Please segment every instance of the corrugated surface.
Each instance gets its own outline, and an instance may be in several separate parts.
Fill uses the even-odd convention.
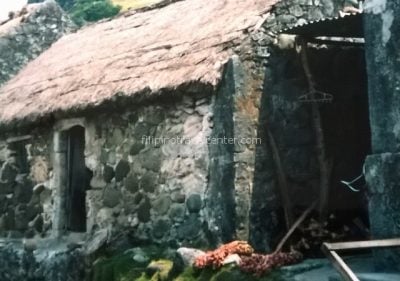
[[[301,35],[307,37],[318,37],[322,36],[333,37],[357,37],[361,38],[364,37],[363,28],[363,13],[358,13],[356,14],[352,14],[340,16],[332,18],[326,18],[314,21],[309,22],[289,28],[281,30],[279,33],[284,33],[288,34]]]

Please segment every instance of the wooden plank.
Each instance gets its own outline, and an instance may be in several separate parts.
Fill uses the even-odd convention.
[[[13,143],[22,141],[26,141],[32,138],[32,136],[30,135],[23,135],[25,136],[20,136],[8,138],[6,141],[8,143]]]
[[[339,272],[344,279],[344,280],[349,281],[360,281],[356,275],[354,273],[347,265],[341,257],[334,251],[330,251],[324,247],[325,252],[327,256],[331,261],[333,265]]]
[[[324,243],[324,247],[331,251],[345,250],[360,249],[374,248],[391,247],[400,247],[400,238],[397,238],[393,239],[376,240],[364,241],[345,242],[339,243]]]

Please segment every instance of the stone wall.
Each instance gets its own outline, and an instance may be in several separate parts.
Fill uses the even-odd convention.
[[[52,0],[49,0],[44,3],[29,5],[7,22],[0,24],[0,85],[8,80],[30,61],[39,55],[64,34],[74,28],[72,23],[60,7]]]
[[[15,237],[51,236],[57,228],[62,215],[69,211],[63,205],[58,203],[60,198],[66,196],[58,175],[60,171],[68,169],[64,166],[56,167],[59,163],[57,159],[57,141],[54,137],[61,131],[63,126],[76,122],[85,127],[85,165],[94,173],[86,192],[87,212],[87,234],[110,227],[118,233],[125,232],[136,241],[192,245],[204,245],[209,243],[209,229],[215,227],[207,209],[216,207],[205,202],[208,197],[209,162],[211,158],[207,138],[211,135],[213,128],[213,98],[209,93],[193,97],[185,96],[175,101],[163,101],[150,105],[141,106],[118,115],[114,113],[106,113],[83,119],[68,119],[58,122],[53,126],[42,127],[29,132],[29,137],[14,131],[12,135],[6,135],[0,142],[1,207],[0,228],[2,236]],[[21,151],[25,151],[26,170],[22,171],[20,166]]]
[[[49,179],[52,170],[50,158],[50,146],[51,136],[47,130],[34,130],[30,135],[19,138],[3,138],[0,142],[0,206],[1,210],[0,223],[0,236],[13,238],[32,237],[36,235],[43,236],[45,232],[51,228],[52,210],[51,203],[51,193]]]
[[[258,66],[265,66],[265,68],[258,67],[258,71],[265,77],[264,83],[261,87],[263,93],[259,97],[259,109],[258,120],[253,123],[257,131],[256,135],[261,139],[261,144],[256,146],[255,151],[254,174],[251,192],[250,224],[250,241],[259,251],[269,251],[284,228],[282,210],[275,166],[268,138],[268,130],[270,129],[277,142],[280,153],[284,153],[284,160],[285,172],[302,186],[315,191],[317,174],[316,165],[316,159],[312,157],[314,136],[311,125],[310,112],[305,108],[300,106],[293,97],[305,92],[307,86],[303,75],[304,71],[299,63],[299,59],[296,53],[293,37],[284,37],[278,36],[280,31],[291,26],[326,17],[337,16],[346,1],[339,0],[285,0],[277,3],[264,23],[257,32],[252,35],[252,43],[256,51],[257,58],[256,62]],[[296,183],[292,194],[304,194],[304,190]],[[300,196],[295,198],[297,202],[308,202]]]
[[[111,225],[120,230],[128,231],[139,240],[164,243],[207,244],[204,230],[208,230],[208,223],[204,200],[207,192],[209,159],[208,147],[206,139],[210,134],[212,129],[211,96],[193,97],[185,96],[177,102],[164,102],[137,108],[132,111],[118,115],[103,115],[86,119],[86,166],[94,172],[90,188],[87,192],[88,222],[88,231],[94,231]]]
[[[398,237],[400,233],[399,175],[400,125],[400,114],[399,110],[400,100],[400,85],[398,79],[400,72],[398,47],[400,43],[400,19],[399,15],[400,5],[398,1],[369,1],[365,1],[365,29],[366,51],[368,74],[368,89],[372,138],[372,154],[365,160],[365,173],[369,194],[369,206],[372,238],[377,239]],[[387,271],[399,271],[400,257],[398,250],[387,249],[376,251],[376,263],[380,269]]]

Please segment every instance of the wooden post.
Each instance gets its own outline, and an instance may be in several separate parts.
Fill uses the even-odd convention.
[[[319,209],[320,219],[323,220],[326,218],[328,208],[329,192],[329,182],[331,170],[331,166],[327,161],[323,131],[321,117],[318,104],[315,102],[311,102],[313,123],[316,136],[316,147],[318,159],[320,170],[320,188],[319,205]],[[303,66],[308,82],[311,98],[315,98],[316,85],[311,72],[307,56],[307,42],[302,38],[300,39],[301,45],[301,57]]]

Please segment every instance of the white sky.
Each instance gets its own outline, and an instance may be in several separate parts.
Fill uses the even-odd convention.
[[[20,10],[23,6],[27,4],[27,0],[0,0],[0,21],[1,21],[8,18],[8,13],[11,11],[16,11]]]

